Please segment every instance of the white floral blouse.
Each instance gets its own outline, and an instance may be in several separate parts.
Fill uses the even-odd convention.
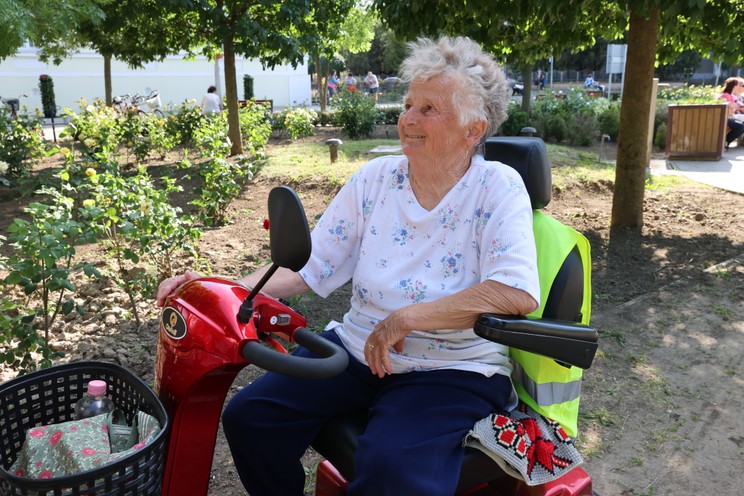
[[[435,208],[429,211],[419,205],[409,182],[407,158],[403,156],[387,156],[374,159],[363,166],[338,193],[316,225],[312,234],[312,256],[300,274],[313,291],[324,297],[351,279],[353,283],[351,306],[341,324],[331,323],[354,358],[364,362],[363,350],[367,337],[376,324],[396,309],[415,303],[436,300],[488,279],[524,290],[540,301],[530,202],[521,178],[511,167],[475,156],[468,171]],[[511,375],[507,348],[476,336],[472,329],[453,329],[449,331],[413,331],[406,337],[402,354],[391,351],[391,361],[395,374],[416,370],[445,369],[469,370],[490,376],[496,374]]]

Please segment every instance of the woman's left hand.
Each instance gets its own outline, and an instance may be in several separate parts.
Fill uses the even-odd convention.
[[[406,322],[406,309],[411,307],[407,307],[399,310],[392,313],[387,317],[376,325],[366,342],[364,350],[364,355],[371,372],[381,378],[388,374],[392,374],[392,367],[390,361],[390,348],[392,347],[395,352],[399,353],[403,351],[404,338],[412,329]]]

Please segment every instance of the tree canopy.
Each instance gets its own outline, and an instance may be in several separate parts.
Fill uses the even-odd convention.
[[[85,22],[99,23],[105,18],[101,7],[112,0],[0,0],[0,60],[13,56],[27,39],[38,46],[63,39],[71,34],[80,25]]]
[[[231,154],[242,154],[238,109],[238,98],[235,56],[239,55],[260,60],[264,66],[272,68],[281,63],[289,63],[295,66],[312,50],[325,45],[324,41],[331,38],[327,27],[339,26],[354,4],[353,0],[318,0],[311,2],[304,0],[267,1],[263,0],[204,0],[197,2],[190,0],[161,0],[172,4],[171,11],[178,15],[172,22],[189,37],[189,46],[209,56],[224,53],[226,101],[228,113],[229,136],[232,142]]]
[[[737,0],[692,0],[688,2],[673,0],[619,0],[615,2],[602,2],[594,0],[526,0],[518,2],[507,0],[473,0],[466,3],[455,0],[410,0],[406,2],[391,0],[374,0],[375,6],[389,26],[397,32],[412,37],[423,34],[445,34],[470,36],[495,54],[528,64],[553,53],[558,54],[565,48],[576,51],[592,44],[598,38],[613,40],[627,35],[628,47],[612,214],[611,227],[640,228],[643,224],[643,196],[645,184],[645,169],[648,165],[648,147],[650,107],[654,69],[657,60],[667,61],[683,51],[693,47],[730,62],[740,61],[744,56],[744,4]],[[658,40],[662,42],[657,55]]]

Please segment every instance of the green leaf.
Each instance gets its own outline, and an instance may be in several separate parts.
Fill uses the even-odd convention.
[[[6,284],[11,285],[19,284],[24,276],[19,272],[17,271],[12,271],[4,280],[5,285]]]
[[[68,299],[63,303],[62,307],[62,311],[64,315],[69,315],[67,314],[71,313],[75,306],[74,300]]]

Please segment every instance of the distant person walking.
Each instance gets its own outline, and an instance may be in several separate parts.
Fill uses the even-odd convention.
[[[356,79],[351,72],[349,72],[345,80],[345,85],[348,91],[352,93],[355,93],[357,89],[357,81]]]
[[[373,95],[376,104],[378,100],[379,90],[379,83],[377,77],[370,70],[364,80],[364,83],[369,93]]]
[[[207,91],[207,92],[203,97],[201,104],[201,110],[204,116],[208,116],[215,115],[220,113],[222,109],[222,103],[221,99],[217,93],[217,88],[214,86],[210,86]]]
[[[332,70],[327,82],[328,96],[329,99],[333,97],[336,92],[338,86],[340,82],[335,70]]]

